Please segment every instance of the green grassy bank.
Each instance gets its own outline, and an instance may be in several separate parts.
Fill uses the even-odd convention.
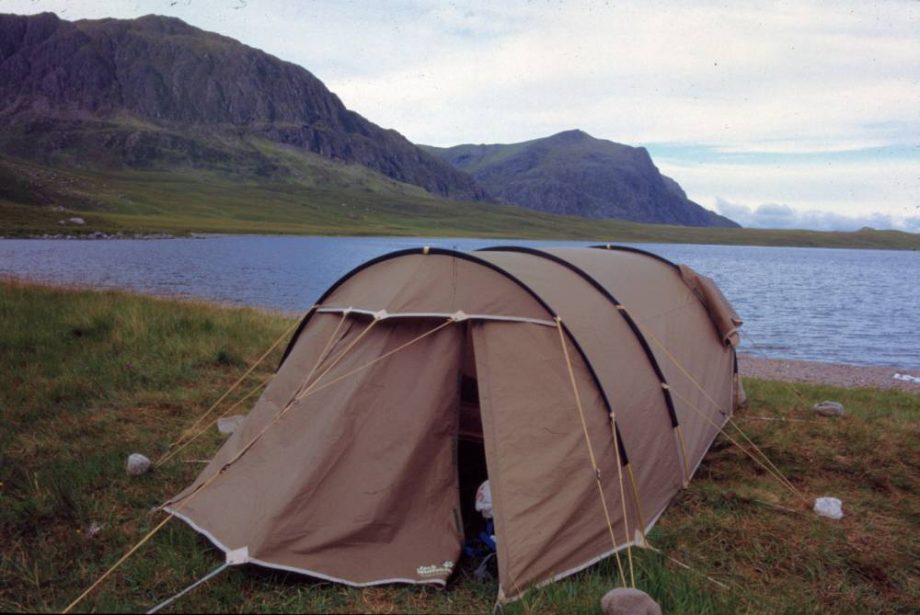
[[[711,228],[642,224],[551,215],[513,206],[444,200],[415,187],[389,180],[360,167],[336,164],[317,157],[290,159],[291,175],[281,180],[246,180],[213,171],[117,171],[61,170],[0,156],[0,236],[15,237],[49,234],[126,233],[228,233],[477,237],[587,240],[610,242],[647,242],[920,250],[920,234],[866,229],[855,232]],[[75,216],[84,218],[86,225],[62,225],[57,222]]]
[[[148,511],[189,483],[222,440],[214,430],[176,460],[142,477],[127,478],[123,463],[131,451],[155,457],[199,415],[293,322],[284,316],[118,293],[57,289],[0,280],[0,487],[0,610],[61,610],[161,518]],[[832,495],[842,498],[847,516],[839,523],[821,519],[797,506],[773,480],[728,443],[718,439],[689,488],[678,496],[649,537],[661,553],[636,551],[637,585],[658,599],[667,613],[916,612],[920,604],[920,498],[916,497],[920,479],[920,397],[900,392],[797,386],[798,394],[786,384],[749,380],[750,406],[739,413],[739,422],[798,488],[813,496]],[[463,565],[447,591],[401,586],[355,589],[252,567],[229,570],[173,605],[180,611],[488,612],[496,594],[495,582],[477,582]],[[146,610],[221,563],[220,553],[184,524],[172,521],[78,607],[86,611]],[[604,562],[566,580],[531,593],[505,610],[510,613],[597,612],[598,599],[617,582],[613,563]],[[846,404],[847,417],[815,420],[805,406],[826,397]],[[247,382],[242,390],[268,375],[280,356],[280,349]],[[810,419],[795,423],[754,419],[763,416]],[[701,577],[701,572],[729,586],[725,591]],[[668,556],[692,566],[694,573],[675,565]]]

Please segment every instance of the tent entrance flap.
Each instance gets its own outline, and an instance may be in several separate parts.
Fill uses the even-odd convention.
[[[613,552],[609,530],[598,495],[596,477],[587,454],[583,432],[572,394],[572,388],[556,329],[512,323],[479,322],[472,323],[485,449],[494,510],[501,598],[508,599],[530,586],[568,575]],[[616,482],[616,461],[608,415],[602,397],[583,362],[575,360],[575,375],[581,395],[588,430],[598,462],[619,547],[625,545],[626,536]]]
[[[482,431],[481,412],[472,335],[470,327],[466,325],[464,334],[465,338],[460,374],[459,431],[459,438],[462,440],[482,443]]]
[[[468,323],[465,327],[465,340],[459,382],[459,426],[456,443],[457,451],[457,468],[463,530],[468,545],[478,545],[480,536],[486,529],[486,521],[480,512],[476,510],[476,498],[478,489],[488,477],[482,429],[481,410],[479,400],[478,384],[471,330]]]
[[[318,383],[339,381],[295,403],[283,419],[182,510],[194,527],[229,548],[248,546],[252,560],[260,564],[354,585],[368,585],[396,582],[443,584],[453,571],[463,546],[455,455],[463,327],[451,325],[420,339],[406,350],[392,351],[432,330],[436,322],[407,320],[377,323]],[[277,410],[273,404],[255,408],[246,421],[270,420]],[[294,362],[283,364],[281,371],[301,368]]]

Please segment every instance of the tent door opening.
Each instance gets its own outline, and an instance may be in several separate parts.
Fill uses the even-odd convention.
[[[485,451],[484,446],[474,352],[471,333],[467,328],[459,379],[459,424],[456,441],[456,458],[462,522],[467,554],[477,551],[488,551],[488,544],[481,540],[481,534],[487,530],[487,522],[475,506],[477,491],[481,484],[488,479]],[[486,534],[494,533],[494,529]]]

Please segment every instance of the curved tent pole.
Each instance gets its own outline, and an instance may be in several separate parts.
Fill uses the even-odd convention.
[[[598,245],[588,246],[592,249],[629,252],[644,255],[655,259],[670,266],[675,269],[680,268],[677,264],[657,254],[635,247],[607,243]]]
[[[636,323],[626,310],[620,309],[621,303],[614,297],[612,293],[586,272],[570,262],[555,255],[533,248],[510,246],[497,246],[482,249],[478,251],[512,252],[528,254],[554,262],[574,272],[587,282],[614,306],[627,324],[642,348],[659,381],[663,385],[667,385],[668,383],[654,354],[648,342]],[[662,386],[662,392],[673,428],[678,426],[678,421],[672,397],[668,388]]]
[[[686,451],[682,430],[678,420],[670,388],[661,368],[646,338],[635,321],[630,314],[612,294],[592,276],[579,267],[568,261],[555,255],[533,248],[513,246],[496,246],[482,249],[476,251],[514,252],[526,254],[549,260],[570,270],[578,275],[611,303],[627,324],[642,348],[659,382],[671,423],[672,429],[676,435],[678,447],[678,454],[682,461],[684,473],[682,479],[685,487],[689,484],[690,466]],[[618,438],[620,442],[622,447],[622,439]]]
[[[439,255],[457,258],[485,267],[500,274],[514,283],[531,296],[554,319],[558,316],[542,298],[531,288],[514,275],[498,266],[472,254],[449,249],[425,246],[421,248],[413,248],[396,251],[376,257],[356,267],[333,284],[316,302],[304,317],[291,339],[279,364],[279,368],[290,354],[300,335],[312,316],[330,295],[356,274],[376,264],[396,258],[411,255]],[[563,322],[562,327],[567,337],[579,354],[600,393],[607,413],[612,412],[612,408],[605,390],[592,364],[577,339]],[[621,462],[625,467],[629,462],[625,445],[617,427],[616,434],[619,441]]]
[[[670,260],[659,255],[648,251],[632,247],[607,243],[598,245],[588,246],[592,249],[598,249],[612,251],[619,251],[635,253],[647,256],[666,264],[679,271],[679,265]],[[733,353],[735,354],[734,369],[734,374],[738,374],[737,357],[737,349],[733,347]]]

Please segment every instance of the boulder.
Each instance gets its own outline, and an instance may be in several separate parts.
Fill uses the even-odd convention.
[[[81,217],[72,217],[67,219],[67,223],[77,225],[83,225],[85,224],[85,220]]]
[[[640,590],[632,588],[617,588],[606,593],[601,600],[601,609],[605,615],[661,615],[662,611],[659,605],[647,594]]]
[[[833,401],[826,400],[814,405],[813,408],[815,412],[823,416],[842,416],[844,413],[844,407],[841,403]]]

